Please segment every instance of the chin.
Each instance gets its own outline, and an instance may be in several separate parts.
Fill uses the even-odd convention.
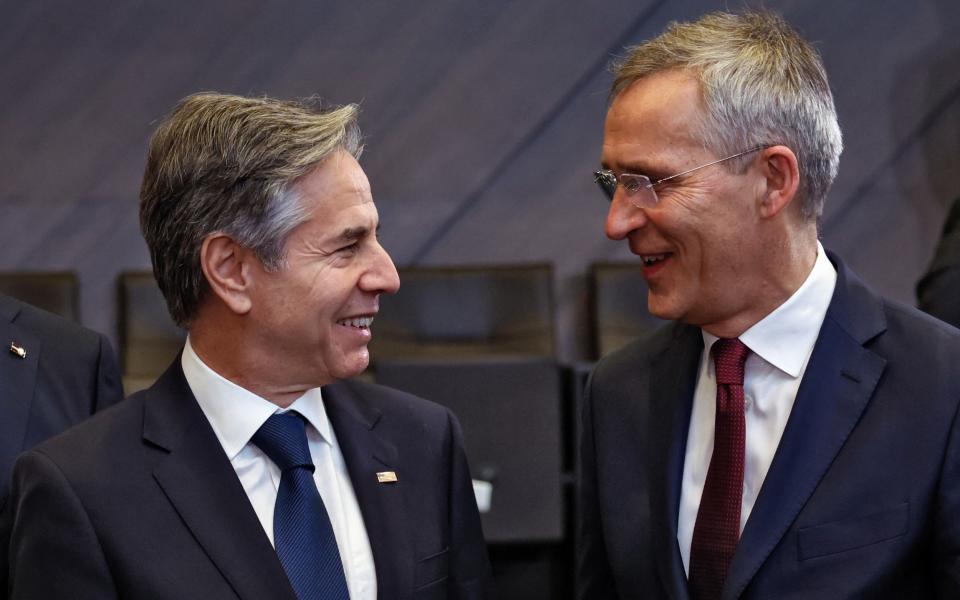
[[[340,364],[338,369],[332,374],[335,379],[349,379],[357,376],[364,372],[369,365],[369,354],[363,351],[362,355],[351,357]]]
[[[655,317],[666,320],[679,320],[682,313],[667,299],[650,295],[648,299],[648,312]]]

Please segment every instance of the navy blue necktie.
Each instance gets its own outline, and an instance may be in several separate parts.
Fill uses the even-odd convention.
[[[274,545],[280,561],[299,600],[349,600],[347,584],[334,532],[324,504],[315,484],[313,475],[315,468],[310,455],[303,418],[297,412],[271,415],[251,439],[282,471],[274,512]]]

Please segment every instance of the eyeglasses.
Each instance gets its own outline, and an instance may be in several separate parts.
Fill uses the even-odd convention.
[[[594,180],[598,184],[610,201],[612,201],[618,185],[622,185],[630,202],[638,208],[653,208],[660,202],[654,187],[660,184],[704,168],[730,160],[764,149],[770,146],[763,145],[689,169],[680,173],[658,179],[653,181],[644,175],[625,173],[618,176],[608,169],[599,170],[594,172]]]

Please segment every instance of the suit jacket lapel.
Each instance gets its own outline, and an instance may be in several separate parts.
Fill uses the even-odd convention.
[[[838,277],[835,292],[796,397],[792,411],[775,455],[743,533],[728,574],[723,599],[737,598],[789,528],[814,491],[866,408],[886,364],[885,360],[864,347],[865,343],[883,331],[885,324],[881,301],[832,256],[837,267]]]
[[[0,466],[0,495],[5,496],[11,467],[15,458],[22,450],[34,394],[40,353],[42,349],[42,344],[39,338],[18,326],[15,321],[20,311],[19,306],[9,298],[0,296],[0,367],[0,398],[3,404],[3,435],[0,435]],[[12,341],[27,350],[26,358],[21,358],[8,350]]]
[[[655,532],[658,566],[664,586],[673,599],[688,599],[687,581],[677,540],[678,511],[686,444],[697,372],[702,348],[702,335],[697,327],[678,325],[674,329],[674,336],[663,352],[654,357],[648,370],[650,374],[650,406],[649,431],[655,451],[650,454],[651,492],[651,515]]]
[[[373,555],[377,578],[378,596],[386,598],[410,598],[413,589],[414,553],[402,492],[406,484],[405,473],[398,469],[398,456],[396,447],[378,433],[377,427],[382,417],[380,411],[370,406],[346,383],[337,383],[323,388],[322,392],[326,409],[346,464],[361,512]],[[393,483],[378,483],[377,472],[395,470],[399,481]]]
[[[154,471],[154,477],[196,539],[239,597],[249,600],[268,598],[296,600],[280,562],[261,525],[232,466],[183,377],[178,359],[147,393],[144,412],[144,440],[167,451],[168,455],[160,461]]]

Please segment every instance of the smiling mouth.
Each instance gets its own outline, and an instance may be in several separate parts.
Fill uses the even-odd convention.
[[[371,315],[369,316],[354,317],[338,320],[337,324],[348,327],[351,327],[359,329],[368,329],[375,318]]]
[[[644,266],[652,266],[661,262],[667,259],[671,255],[668,253],[663,253],[661,254],[651,254],[641,255],[642,263],[643,261]]]

